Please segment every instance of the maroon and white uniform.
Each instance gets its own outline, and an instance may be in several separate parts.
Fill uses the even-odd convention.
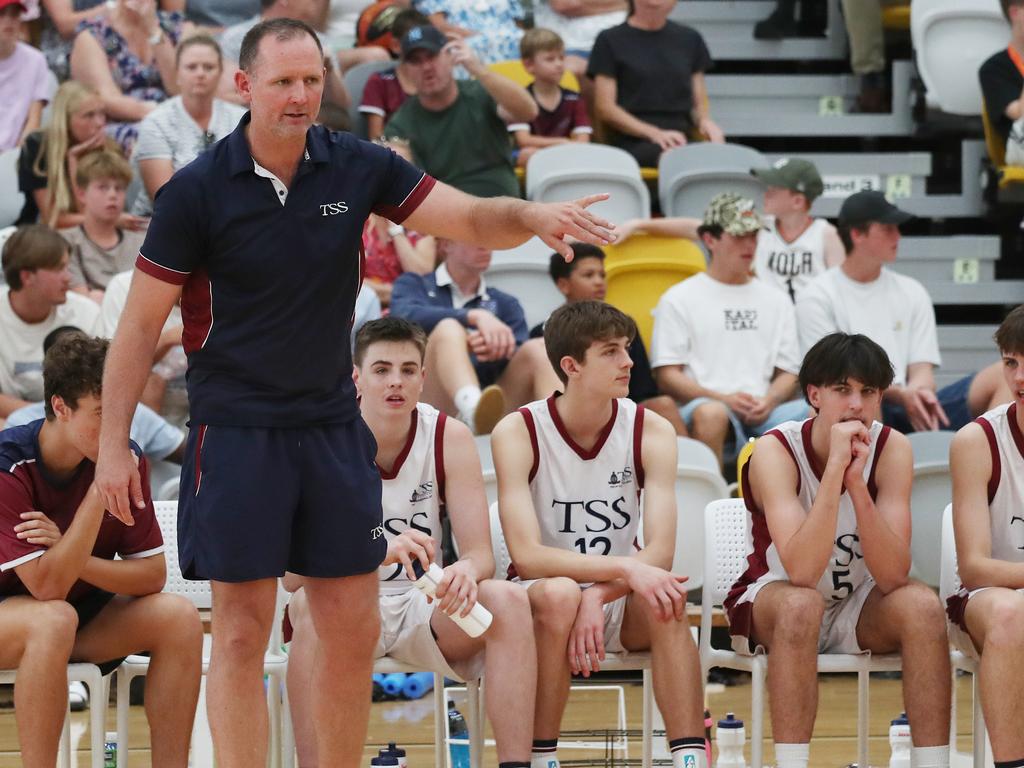
[[[840,497],[832,554],[816,588],[826,601],[826,612],[819,637],[819,652],[858,652],[855,630],[861,607],[874,585],[863,558],[858,532],[856,512],[848,492],[844,490]],[[749,462],[742,475],[744,500],[750,513],[749,520],[747,568],[733,586],[724,602],[734,646],[738,652],[749,653],[755,650],[751,642],[754,600],[761,589],[771,582],[789,580],[777,549],[772,541],[764,511],[754,503],[749,482]],[[797,496],[805,510],[809,512],[818,493],[823,470],[810,444],[813,418],[800,422],[787,422],[766,433],[782,443],[797,468]],[[875,421],[870,428],[870,448],[863,472],[872,499],[876,497],[875,471],[891,429]]]
[[[991,454],[992,470],[988,483],[988,498],[990,514],[991,558],[1013,562],[1024,562],[1024,439],[1017,422],[1017,403],[1010,403],[992,409],[975,420],[984,430]],[[975,650],[964,622],[964,613],[970,598],[990,587],[983,587],[969,591],[958,584],[959,590],[947,598],[947,614],[953,626],[952,637],[963,651],[974,654]]]

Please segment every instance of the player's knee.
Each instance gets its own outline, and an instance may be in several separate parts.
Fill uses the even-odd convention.
[[[263,658],[266,649],[268,636],[266,630],[255,617],[236,617],[230,622],[226,622],[216,625],[213,635],[214,645],[219,647],[226,656],[239,663],[254,662]]]
[[[774,645],[785,643],[797,645],[816,641],[819,633],[824,613],[824,601],[816,589],[792,587],[779,599],[772,641]]]
[[[157,638],[165,642],[172,642],[178,647],[201,648],[203,631],[202,624],[198,611],[192,602],[179,595],[162,593],[151,596],[156,604],[155,613],[158,618],[159,627],[156,633]]]
[[[580,587],[575,581],[567,578],[544,579],[530,588],[530,601],[535,623],[548,628],[559,629],[573,626],[582,595]]]
[[[692,413],[692,421],[693,429],[704,434],[713,434],[724,433],[729,427],[729,416],[727,407],[723,403],[716,401],[709,401],[697,406]]]
[[[1010,652],[1019,653],[1024,647],[1024,596],[1014,592],[1009,592],[994,600],[989,610],[988,622],[989,628],[985,635],[984,651],[993,650],[997,652]]]
[[[514,583],[499,581],[491,579],[481,583],[480,587],[479,600],[491,611],[496,621],[513,626],[529,626],[531,611],[529,599],[526,590]]]
[[[70,653],[70,649],[74,642],[78,627],[78,617],[73,607],[64,600],[39,601],[28,627],[26,643],[35,648],[45,647],[52,648],[54,652],[66,655]]]
[[[919,582],[913,581],[897,590],[891,595],[899,600],[899,614],[905,618],[905,633],[918,635],[925,634],[946,633],[945,616],[942,605],[937,595],[927,586]]]

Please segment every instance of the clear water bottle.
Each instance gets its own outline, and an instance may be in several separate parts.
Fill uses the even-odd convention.
[[[117,768],[117,732],[106,732],[104,740],[104,768]]]
[[[725,718],[718,721],[716,732],[716,741],[718,749],[718,758],[715,768],[747,768],[744,755],[745,737],[745,730],[743,721],[736,718],[730,711]]]
[[[910,725],[905,713],[901,713],[897,718],[891,721],[889,737],[891,752],[889,768],[911,768],[911,750],[912,746]]]
[[[455,707],[453,702],[448,702],[448,726],[450,739],[464,740],[466,743],[450,743],[450,751],[452,768],[470,768],[470,755],[468,726],[463,716]]]
[[[378,755],[380,757],[388,757],[395,758],[399,768],[407,768],[408,764],[406,756],[406,750],[397,747],[395,742],[389,742],[387,748],[380,748]]]

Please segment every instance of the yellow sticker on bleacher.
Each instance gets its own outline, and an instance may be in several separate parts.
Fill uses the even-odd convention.
[[[822,96],[819,101],[819,116],[842,116],[845,112],[843,98],[840,96]]]
[[[976,258],[959,258],[954,260],[953,271],[953,282],[959,284],[975,284],[979,282],[979,260]]]
[[[885,197],[889,200],[902,199],[909,198],[912,193],[911,176],[906,174],[895,174],[887,177]]]

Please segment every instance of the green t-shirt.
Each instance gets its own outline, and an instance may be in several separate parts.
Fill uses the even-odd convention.
[[[507,126],[497,113],[497,104],[479,82],[461,80],[457,82],[458,97],[450,107],[441,111],[431,111],[424,108],[416,97],[409,97],[387,123],[384,136],[409,140],[416,162],[430,175],[464,192],[482,197],[507,196],[520,197],[520,191],[511,160],[511,146]]]

